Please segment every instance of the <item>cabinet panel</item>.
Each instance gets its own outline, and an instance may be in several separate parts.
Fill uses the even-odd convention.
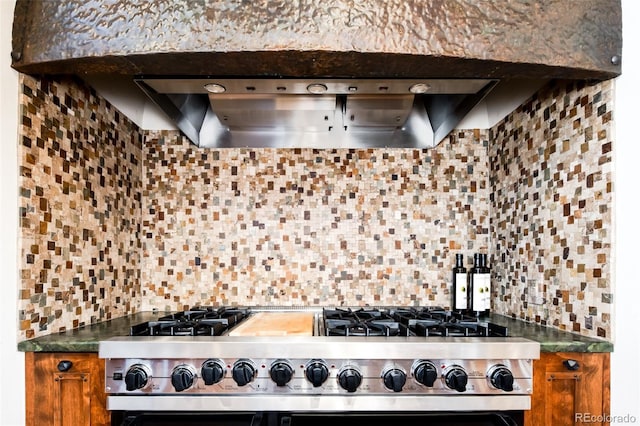
[[[584,416],[600,416],[609,414],[609,353],[542,353],[540,359],[534,362],[534,384],[532,400],[532,409],[525,413],[525,425],[530,426],[556,425],[561,426],[581,425],[585,423]],[[592,422],[590,417],[588,424],[595,426],[602,426],[609,423]]]
[[[545,414],[546,424],[551,425],[573,425],[575,413],[579,411],[576,404],[580,399],[580,389],[579,376],[573,373],[546,373],[545,392],[548,398],[545,404]],[[562,407],[561,411],[556,407]]]
[[[26,402],[26,419],[27,425],[48,426],[76,426],[91,425],[95,426],[110,425],[110,415],[106,408],[106,395],[104,391],[104,362],[94,353],[51,353],[27,352],[25,356]],[[67,361],[71,364],[60,364]]]
[[[87,425],[91,425],[91,386],[90,381],[91,377],[91,373],[71,373],[61,374],[54,374],[53,413],[54,426]]]

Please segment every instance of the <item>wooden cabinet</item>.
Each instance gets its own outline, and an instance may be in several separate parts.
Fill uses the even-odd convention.
[[[106,408],[106,395],[104,389],[104,361],[98,358],[97,353],[59,353],[25,352],[26,405],[26,425],[31,426],[94,426],[111,425],[110,415]]]
[[[532,400],[532,409],[525,413],[525,426],[567,426],[588,424],[592,426],[600,426],[610,424],[605,422],[597,421],[599,416],[606,416],[610,414],[610,380],[609,353],[541,353],[541,358],[534,362],[534,385]]]

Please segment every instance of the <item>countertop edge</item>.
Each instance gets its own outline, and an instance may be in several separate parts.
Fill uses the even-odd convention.
[[[99,342],[79,342],[71,344],[64,342],[59,343],[51,342],[43,343],[28,341],[18,342],[17,349],[21,352],[93,352],[97,353],[99,349]],[[583,343],[569,342],[540,342],[540,352],[554,353],[563,352],[596,353],[609,353],[614,351],[614,347],[612,343],[608,342]]]
[[[16,349],[21,352],[67,352],[71,353],[86,352],[93,352],[97,353],[99,348],[99,342],[90,342],[78,341],[73,343],[65,342],[38,342],[36,337],[35,339],[19,342]]]
[[[540,342],[540,351],[549,353],[570,352],[593,353],[609,353],[614,351],[613,343],[604,341],[602,342],[583,343],[579,342]]]

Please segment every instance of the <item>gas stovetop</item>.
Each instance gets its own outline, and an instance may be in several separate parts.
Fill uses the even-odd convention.
[[[313,334],[306,336],[269,335],[235,336],[234,331],[264,310],[257,308],[233,307],[199,307],[133,326],[129,335],[100,342],[99,356],[106,359],[106,390],[109,395],[109,408],[115,410],[205,410],[228,409],[231,403],[235,409],[306,411],[375,411],[505,410],[529,409],[532,386],[532,360],[539,357],[539,343],[509,336],[506,328],[469,316],[434,307],[348,308],[329,308],[314,310]]]
[[[490,322],[483,322],[476,317],[446,310],[440,307],[408,307],[374,308],[324,308],[318,317],[316,329],[323,335],[330,336],[360,337],[365,336],[411,336],[506,337],[508,332],[507,328]],[[154,321],[148,321],[131,326],[130,336],[220,336],[225,334],[242,321],[248,318],[252,312],[248,307],[195,307],[189,310],[163,316]]]

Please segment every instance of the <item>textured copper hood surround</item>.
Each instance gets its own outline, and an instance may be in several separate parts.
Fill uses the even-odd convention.
[[[19,71],[31,74],[116,74],[129,77],[246,78],[438,79],[447,78],[482,79],[533,78],[607,79],[619,75],[621,68],[621,0],[555,0],[533,1],[494,0],[393,0],[389,1],[315,0],[248,1],[178,0],[135,1],[128,0],[17,0],[13,27],[12,66]]]

